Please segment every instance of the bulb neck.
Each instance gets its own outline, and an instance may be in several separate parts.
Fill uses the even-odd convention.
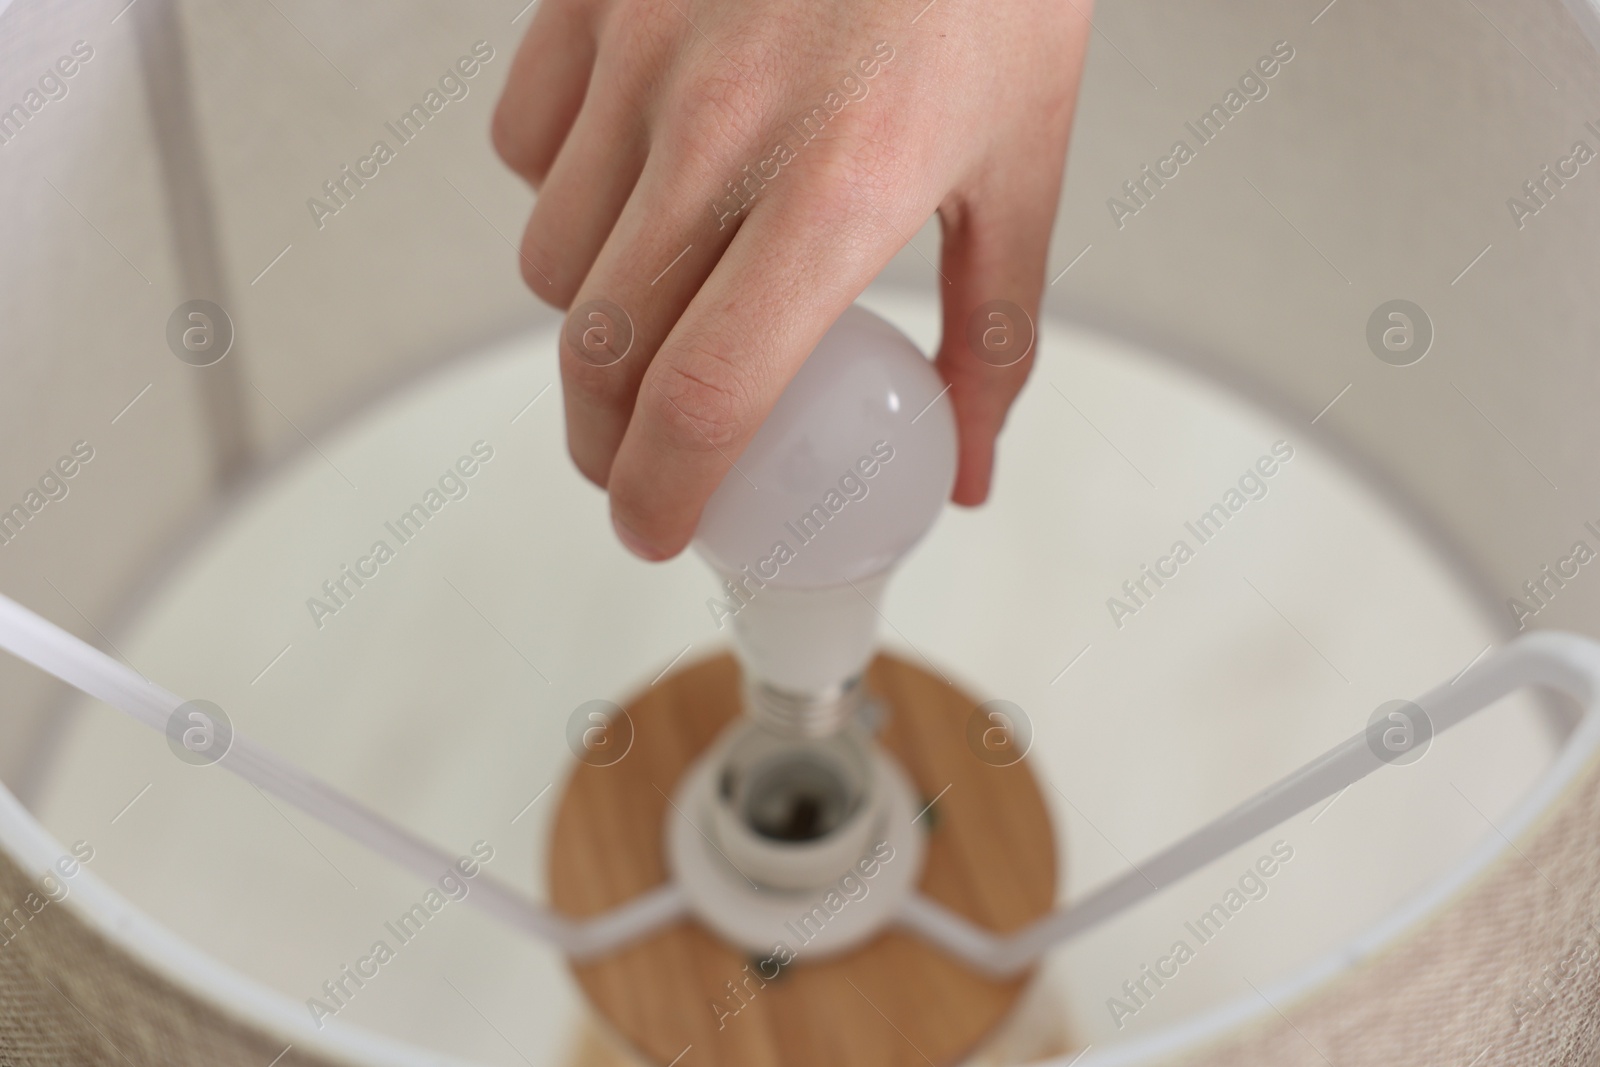
[[[757,679],[776,694],[750,698],[751,706],[773,706],[777,720],[807,716],[801,709],[836,702],[866,670],[875,649],[878,617],[874,602],[882,598],[886,572],[849,583],[815,589],[768,586],[747,600],[731,618],[732,638],[747,679]]]
[[[820,739],[836,734],[858,715],[865,701],[866,688],[859,674],[821,691],[801,692],[783,689],[747,671],[744,692],[745,710],[754,720],[775,733],[793,738]]]

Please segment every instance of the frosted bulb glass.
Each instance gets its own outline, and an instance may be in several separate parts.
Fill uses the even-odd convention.
[[[854,679],[870,659],[876,635],[876,603],[890,568],[926,533],[952,490],[956,458],[955,424],[942,381],[916,346],[889,322],[854,305],[827,331],[708,503],[697,531],[696,548],[725,580],[723,596],[711,604],[720,626],[731,622],[745,668],[767,684],[797,694],[820,693]]]

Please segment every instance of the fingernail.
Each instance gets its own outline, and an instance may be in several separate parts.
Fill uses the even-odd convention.
[[[628,550],[637,556],[648,561],[655,562],[665,559],[666,555],[655,548],[625,525],[620,519],[613,515],[612,519],[615,532],[618,538]]]

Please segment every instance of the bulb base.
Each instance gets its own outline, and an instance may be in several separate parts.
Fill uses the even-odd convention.
[[[783,689],[747,673],[744,685],[744,703],[747,714],[769,730],[784,736],[808,739],[820,739],[835,735],[858,716],[866,702],[866,687],[860,674],[820,692],[799,692]]]

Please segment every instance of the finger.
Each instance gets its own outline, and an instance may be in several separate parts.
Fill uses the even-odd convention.
[[[524,278],[535,294],[556,307],[567,308],[588,274],[632,192],[646,161],[647,143],[643,118],[626,95],[606,86],[603,58],[586,100],[541,189],[523,238],[521,261]]]
[[[951,500],[972,507],[987,499],[991,485],[997,438],[1013,401],[1023,386],[1037,356],[1037,322],[1052,225],[1056,214],[1063,159],[1054,165],[1034,156],[1028,166],[941,208],[943,333],[936,365],[949,384],[959,440],[958,467]]]
[[[616,350],[593,351],[575,341],[582,336],[570,322],[562,345],[561,364],[569,451],[579,470],[598,485],[608,485],[611,467],[633,414],[639,385],[652,359],[739,229],[747,204],[728,191],[728,174],[737,173],[744,158],[730,146],[718,154],[692,154],[681,149],[682,141],[665,136],[650,153],[631,195],[573,299],[574,316],[585,319],[599,302],[615,306],[608,314],[625,316],[624,327],[631,331],[631,342],[624,357],[614,362]],[[762,194],[754,182],[741,190],[752,204]]]
[[[578,0],[543,0],[516,54],[491,122],[491,141],[503,161],[536,189],[542,184],[584,101],[598,46],[589,5]]]
[[[645,373],[632,418],[611,470],[609,485],[614,526],[625,545],[646,559],[665,559],[682,550],[693,534],[706,501],[724,477],[743,477],[733,465],[798,368],[829,327],[895,253],[934,205],[917,206],[908,196],[894,203],[881,193],[874,204],[865,190],[842,179],[806,180],[817,176],[798,172],[781,180],[789,183],[764,204],[759,201]]]

